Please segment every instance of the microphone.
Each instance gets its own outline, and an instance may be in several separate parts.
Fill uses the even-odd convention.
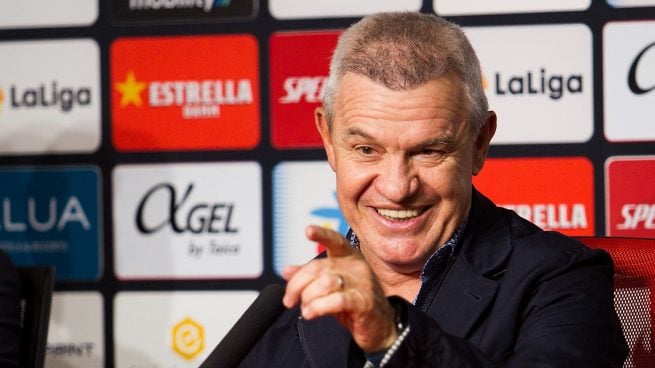
[[[248,354],[261,337],[276,320],[285,309],[282,300],[285,290],[283,286],[275,284],[270,284],[263,288],[259,295],[238,320],[212,352],[198,368],[232,368],[237,367]]]

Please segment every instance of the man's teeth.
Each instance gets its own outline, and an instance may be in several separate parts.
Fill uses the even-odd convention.
[[[402,220],[416,217],[420,215],[421,211],[417,209],[405,209],[401,210],[381,209],[377,209],[377,212],[382,216],[391,219],[398,220]]]

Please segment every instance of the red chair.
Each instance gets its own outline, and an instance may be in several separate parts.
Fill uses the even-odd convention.
[[[630,354],[623,367],[645,368],[655,367],[655,239],[630,238],[622,237],[576,237],[590,248],[599,248],[608,252],[612,257],[615,265],[614,296],[615,307],[626,339],[630,348]]]

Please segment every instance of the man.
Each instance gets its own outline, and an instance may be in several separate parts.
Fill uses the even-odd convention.
[[[612,306],[612,262],[604,252],[591,250],[560,234],[544,232],[507,210],[497,207],[472,187],[472,177],[481,171],[496,127],[496,115],[489,111],[483,89],[478,59],[460,28],[432,15],[413,13],[387,13],[366,17],[343,33],[333,56],[323,107],[316,111],[315,118],[331,168],[336,172],[339,205],[352,230],[346,239],[330,230],[309,226],[306,237],[327,246],[327,257],[318,258],[305,265],[286,267],[283,277],[288,281],[283,302],[289,309],[279,318],[246,359],[244,366],[289,367],[414,367],[621,367],[627,350]]]

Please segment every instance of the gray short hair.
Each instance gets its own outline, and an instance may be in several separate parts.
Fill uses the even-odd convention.
[[[452,71],[461,79],[468,103],[468,115],[473,134],[477,134],[486,120],[488,104],[483,88],[479,61],[472,47],[460,27],[434,15],[409,12],[396,12],[392,13],[380,13],[368,16],[351,26],[341,35],[331,60],[329,77],[323,99],[327,122],[331,126],[334,113],[334,100],[342,77],[349,71],[365,76],[394,90],[410,89],[440,77]]]

